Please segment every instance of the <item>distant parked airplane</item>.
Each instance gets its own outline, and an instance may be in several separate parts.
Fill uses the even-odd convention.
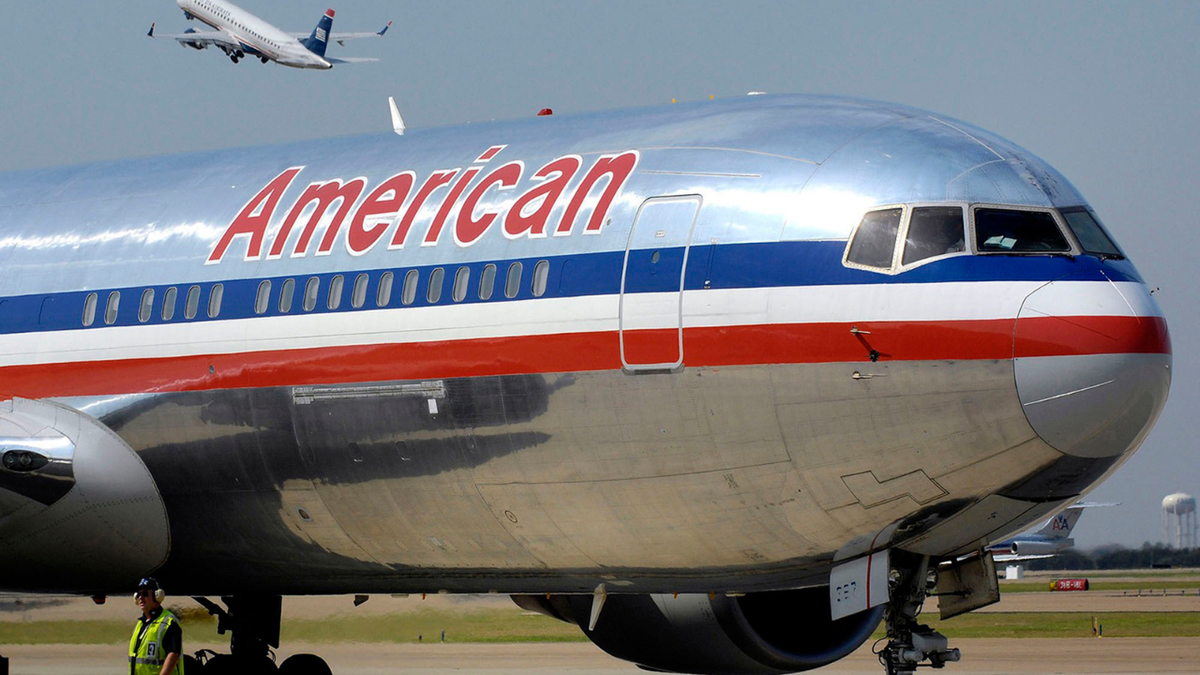
[[[259,58],[263,63],[274,61],[282,65],[299,68],[330,69],[336,63],[353,63],[377,61],[373,58],[332,58],[325,55],[328,40],[332,40],[342,44],[348,39],[384,36],[392,22],[377,32],[330,33],[335,10],[328,9],[311,34],[286,32],[225,0],[175,0],[189,20],[196,19],[212,27],[213,31],[198,31],[191,29],[179,34],[155,35],[153,22],[147,36],[158,38],[175,39],[183,46],[201,50],[214,46],[225,52],[235,64],[246,55]]]
[[[1070,535],[1082,512],[1086,508],[1118,505],[1111,503],[1085,503],[1081,502],[1073,505],[1049,520],[1038,531],[1019,535],[988,547],[996,562],[1015,562],[1048,558],[1073,548],[1074,542]]]

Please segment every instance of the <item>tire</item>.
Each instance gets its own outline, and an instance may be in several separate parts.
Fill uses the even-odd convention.
[[[189,654],[185,654],[181,657],[183,664],[185,673],[192,673],[199,674],[207,671],[203,669],[201,662],[195,657]]]
[[[320,657],[314,654],[295,654],[284,661],[279,668],[280,675],[333,675],[327,663]]]

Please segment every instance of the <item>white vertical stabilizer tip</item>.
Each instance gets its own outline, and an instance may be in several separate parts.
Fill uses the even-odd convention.
[[[403,120],[393,96],[388,98],[393,129],[397,135],[404,135],[405,127]]]

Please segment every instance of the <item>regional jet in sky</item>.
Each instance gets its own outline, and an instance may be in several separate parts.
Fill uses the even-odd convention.
[[[211,27],[212,31],[198,31],[191,29],[179,34],[156,34],[153,23],[148,33],[150,37],[176,40],[183,46],[201,50],[213,46],[223,51],[235,63],[247,56],[260,59],[264,63],[271,61],[290,67],[314,69],[330,69],[334,64],[378,61],[373,58],[330,57],[325,54],[329,40],[342,44],[349,39],[384,36],[391,24],[376,32],[331,33],[334,10],[328,9],[311,34],[285,32],[226,0],[175,0],[189,21],[195,19]]]
[[[284,595],[503,592],[521,606],[576,625],[603,650],[657,672],[769,675],[817,668],[851,654],[883,621],[888,637],[880,656],[891,675],[959,659],[944,637],[917,620],[925,598],[936,592],[944,618],[999,600],[994,561],[986,546],[1074,504],[1141,446],[1167,400],[1172,359],[1166,320],[1138,270],[1071,182],[1025,148],[964,122],[908,106],[836,97],[763,95],[654,108],[528,119],[0,174],[0,591],[123,596],[150,573],[169,595],[197,598],[233,635],[228,658],[208,662],[204,673],[273,672]],[[317,656],[292,656],[279,673],[329,673]]]

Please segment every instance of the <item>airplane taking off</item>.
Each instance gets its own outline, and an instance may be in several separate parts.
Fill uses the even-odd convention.
[[[0,174],[0,591],[120,594],[152,572],[168,593],[198,597],[234,635],[229,663],[254,670],[278,639],[284,594],[509,593],[519,605],[575,624],[608,653],[658,671],[766,675],[817,668],[850,654],[884,621],[889,642],[881,657],[893,675],[958,659],[943,636],[916,622],[923,600],[936,590],[944,617],[969,611],[999,599],[990,542],[1064,509],[1110,474],[1144,441],[1169,395],[1171,353],[1166,321],[1139,273],[1070,182],[1046,163],[1006,139],[945,116],[901,105],[835,97],[766,95],[656,108],[513,121]],[[321,672],[315,657],[283,663],[280,673]]]
[[[215,29],[211,31],[199,31],[189,29],[183,33],[164,35],[156,34],[152,25],[147,35],[154,38],[174,39],[183,46],[201,50],[214,46],[223,51],[235,63],[245,56],[258,57],[264,64],[271,60],[289,67],[315,69],[331,69],[333,64],[370,62],[379,60],[372,58],[335,58],[326,56],[326,47],[330,40],[343,44],[345,40],[369,37],[382,37],[391,25],[391,21],[382,30],[374,32],[331,33],[334,10],[329,8],[311,33],[288,33],[225,0],[175,0],[189,20],[197,19]]]

